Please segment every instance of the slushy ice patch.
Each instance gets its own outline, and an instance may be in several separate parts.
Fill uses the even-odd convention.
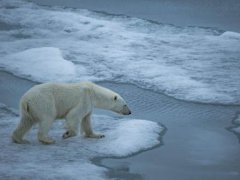
[[[62,141],[61,136],[64,132],[64,126],[63,121],[56,121],[51,130],[50,131],[50,135],[56,140],[56,144],[47,146],[39,143],[36,138],[37,128],[33,128],[28,134],[26,138],[32,142],[28,145],[18,145],[11,142],[11,134],[19,120],[18,116],[1,104],[0,109],[0,144],[1,148],[0,159],[0,170],[1,178],[14,179],[50,179],[54,179],[58,178],[63,179],[79,179],[80,176],[83,179],[105,179],[104,173],[108,170],[93,164],[89,160],[97,156],[109,156],[120,157],[129,155],[150,148],[159,144],[159,133],[163,131],[163,127],[154,122],[145,120],[115,119],[112,117],[100,115],[93,115],[93,125],[96,130],[105,134],[107,136],[102,139],[90,139],[79,136]]]
[[[240,37],[239,33],[221,31],[209,28],[191,27],[178,27],[171,25],[159,24],[144,20],[122,16],[116,16],[93,12],[86,10],[56,7],[43,7],[25,1],[1,0],[0,21],[15,26],[11,29],[0,31],[0,66],[16,74],[38,81],[60,80],[65,81],[94,80],[92,81],[106,80],[132,83],[142,87],[165,93],[176,98],[187,100],[202,102],[228,104],[240,104],[240,62]],[[40,57],[33,48],[41,49],[47,46],[47,54]],[[29,70],[28,66],[34,62],[44,73]],[[29,60],[20,55],[28,53]],[[50,63],[49,69],[45,64]]]

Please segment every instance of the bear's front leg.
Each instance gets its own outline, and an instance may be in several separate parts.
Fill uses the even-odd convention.
[[[81,122],[81,132],[85,134],[85,137],[92,138],[103,138],[106,136],[102,134],[95,134],[92,129],[91,124],[91,113],[90,113],[84,117]]]
[[[79,122],[79,114],[78,109],[74,109],[68,113],[66,117],[66,128],[67,130],[62,136],[63,139],[69,138],[77,135],[77,133],[78,127],[77,129]]]

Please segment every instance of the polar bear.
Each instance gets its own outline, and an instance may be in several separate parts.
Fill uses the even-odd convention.
[[[110,110],[125,115],[129,115],[131,112],[123,98],[118,94],[108,89],[95,84],[91,82],[84,82],[80,83],[46,83],[35,86],[26,92],[21,99],[20,103],[21,119],[19,124],[14,132],[13,131],[12,138],[13,142],[18,143],[29,143],[29,141],[23,139],[23,137],[32,126],[37,123],[39,124],[38,139],[42,144],[53,144],[55,141],[47,135],[54,120],[58,119],[65,118],[66,122],[66,131],[63,135],[64,139],[77,135],[78,125],[80,124],[81,131],[86,137],[93,138],[102,138],[104,135],[94,133],[91,126],[91,114],[94,107]]]

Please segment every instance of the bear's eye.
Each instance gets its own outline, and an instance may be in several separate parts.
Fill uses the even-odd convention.
[[[117,100],[117,96],[114,96],[114,100],[116,101]]]

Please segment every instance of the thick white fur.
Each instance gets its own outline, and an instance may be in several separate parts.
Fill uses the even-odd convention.
[[[76,135],[80,122],[82,133],[84,133],[86,137],[98,138],[105,137],[102,135],[95,134],[92,129],[90,120],[92,111],[94,107],[110,110],[122,114],[127,115],[131,113],[124,100],[120,95],[106,88],[102,87],[90,82],[84,82],[80,83],[73,83],[69,84],[65,83],[47,83],[35,86],[25,93],[21,99],[20,103],[21,115],[20,123],[12,135],[13,142],[18,143],[28,143],[28,141],[23,139],[23,137],[30,129],[34,124],[38,123],[39,125],[38,137],[39,141],[45,144],[51,144],[55,141],[48,136],[48,132],[55,119],[66,118],[66,127],[67,131],[64,133],[63,138],[67,138]]]

